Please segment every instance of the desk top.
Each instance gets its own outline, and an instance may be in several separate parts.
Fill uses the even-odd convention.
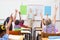
[[[29,31],[21,31],[21,33],[32,33]]]
[[[44,33],[42,31],[41,36],[43,37],[54,36],[60,36],[60,33],[55,33],[57,34],[53,33],[53,34]]]
[[[12,40],[24,40],[22,39],[26,36],[22,35],[9,35],[9,39]]]
[[[40,27],[35,27],[34,30],[37,30],[42,31],[42,28]]]

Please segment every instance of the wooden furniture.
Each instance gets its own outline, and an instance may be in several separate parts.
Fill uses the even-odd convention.
[[[35,27],[34,30],[34,36],[33,40],[36,40],[36,32],[40,32],[37,34],[41,35],[42,28],[40,27]]]
[[[9,34],[16,35],[20,35],[24,33],[26,33],[30,31],[30,28],[25,28],[21,27],[22,30],[16,31],[9,31]]]
[[[45,33],[42,32],[41,35],[42,40],[48,40],[48,37],[51,36],[60,36],[60,33],[56,33],[55,35],[55,33],[51,34]]]
[[[20,35],[22,33],[19,31],[9,31],[9,34],[16,35]]]
[[[19,31],[9,31],[9,40],[23,40],[25,36],[26,35],[21,35],[23,34]]]
[[[31,40],[31,28],[20,28],[24,30],[21,30],[21,33],[25,35],[25,36],[24,40]]]

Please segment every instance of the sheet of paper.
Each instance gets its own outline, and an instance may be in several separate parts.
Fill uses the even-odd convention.
[[[9,39],[14,40],[19,40],[24,38],[24,35],[9,35]]]

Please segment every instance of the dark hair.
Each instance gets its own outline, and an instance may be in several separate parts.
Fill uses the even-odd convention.
[[[24,20],[21,20],[20,23],[23,24],[24,24]]]
[[[5,27],[7,21],[8,24],[10,17],[6,17],[8,18],[4,21],[4,25]],[[12,30],[12,22],[9,29],[10,30]]]
[[[3,34],[1,33],[6,32],[6,28],[2,25],[0,25],[0,34]]]
[[[16,20],[15,23],[15,25],[19,25],[20,21],[18,20]]]

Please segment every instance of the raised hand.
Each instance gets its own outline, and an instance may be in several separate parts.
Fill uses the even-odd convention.
[[[32,10],[31,7],[29,12],[32,13]]]
[[[19,10],[15,9],[15,13],[18,13],[18,11]]]
[[[53,19],[53,24],[57,23],[56,22],[56,17],[58,8],[55,4],[55,11]]]
[[[41,19],[43,19],[43,14],[41,12],[40,15]]]
[[[33,15],[36,16],[38,12],[38,9],[36,9],[36,14]]]
[[[12,15],[11,13],[10,19],[12,22],[13,18]]]
[[[12,19],[13,21],[12,13],[11,15],[8,23],[6,23],[6,33],[9,34],[9,30],[11,23],[12,25]]]
[[[56,17],[56,13],[57,13],[58,8],[55,4],[55,10],[54,19]]]
[[[55,13],[58,9],[58,8],[55,4]]]

